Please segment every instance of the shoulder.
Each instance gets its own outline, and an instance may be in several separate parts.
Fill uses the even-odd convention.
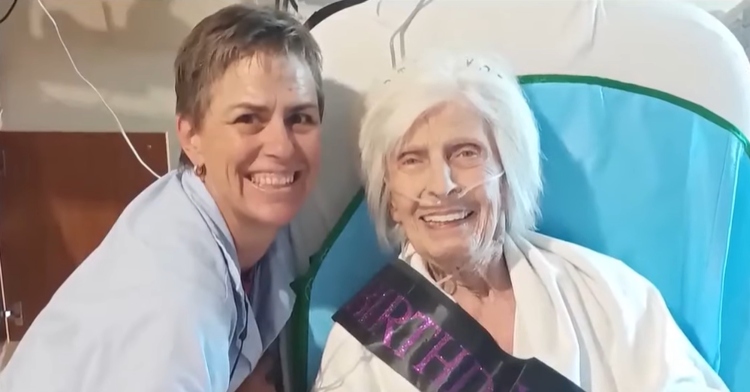
[[[623,390],[679,390],[727,391],[721,380],[694,347],[673,319],[660,292],[652,283],[621,261],[574,244],[540,235],[536,235],[530,240],[559,270],[566,271],[567,278],[574,284],[567,289],[576,291],[575,299],[583,303],[599,339],[605,339],[599,344],[610,356],[610,361],[625,371],[618,380]],[[638,369],[640,373],[626,374],[630,369]]]
[[[566,271],[575,281],[593,290],[610,292],[619,302],[644,305],[651,300],[662,299],[659,291],[651,282],[620,260],[579,245],[539,234],[533,234],[530,238],[531,244],[541,251],[548,259]]]
[[[79,267],[63,287],[65,291],[72,283],[82,290],[103,291],[125,289],[147,290],[152,286],[172,287],[175,295],[193,296],[196,291],[203,295],[226,295],[228,278],[225,257],[208,223],[187,196],[176,173],[170,172],[147,188],[124,210],[102,242]]]
[[[187,197],[175,172],[171,172],[155,182],[145,190],[125,209],[103,241],[78,267],[57,291],[35,324],[57,320],[69,322],[85,318],[89,321],[80,327],[109,325],[109,320],[117,320],[123,327],[137,322],[155,326],[182,320],[187,328],[191,322],[210,319],[199,317],[199,313],[209,316],[234,310],[231,279],[228,274],[225,257],[200,213]],[[124,328],[116,328],[112,332],[124,331]],[[93,310],[89,312],[78,311],[85,308]],[[231,313],[227,323],[231,323]]]
[[[201,248],[215,243],[209,221],[201,212],[202,208],[190,198],[182,183],[179,172],[170,172],[145,189],[129,204],[118,218],[104,241],[103,245],[112,240],[131,240],[151,249],[157,250],[164,247],[183,247]],[[212,241],[203,241],[204,237]]]
[[[582,305],[591,320],[598,320],[593,323],[599,332],[628,330],[632,334],[649,329],[657,328],[661,331],[674,323],[667,309],[666,304],[659,290],[649,281],[620,260],[608,256],[578,245],[539,234],[534,234],[528,237],[530,245],[535,251],[539,251],[550,267],[557,271],[556,276],[567,283],[561,285],[561,294]]]
[[[334,323],[327,340],[320,366],[312,391],[338,391],[342,392],[355,391],[363,392],[393,390],[406,391],[414,389],[403,377],[393,371],[379,358],[374,355],[343,327],[339,323]]]

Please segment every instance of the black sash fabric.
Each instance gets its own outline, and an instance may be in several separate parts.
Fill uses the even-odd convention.
[[[480,324],[430,282],[402,261],[398,260],[384,268],[356,295],[333,316],[333,320],[341,325],[369,350],[422,392],[584,392],[581,388],[553,369],[535,358],[523,360],[504,352]]]

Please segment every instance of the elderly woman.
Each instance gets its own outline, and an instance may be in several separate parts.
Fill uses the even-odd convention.
[[[177,135],[184,153],[180,169],[170,172],[142,192],[124,211],[100,246],[72,274],[29,328],[6,369],[0,375],[1,392],[213,392],[274,390],[266,379],[276,340],[291,313],[294,298],[288,284],[294,279],[294,255],[288,226],[313,186],[319,167],[319,137],[322,108],[320,50],[309,32],[291,16],[281,12],[236,5],[220,10],[201,21],[184,40],[175,61],[175,78]]]
[[[369,97],[359,139],[367,200],[378,233],[385,244],[401,247],[400,260],[387,267],[333,317],[336,323],[329,335],[314,391],[584,391],[603,392],[726,391],[726,387],[680,331],[656,288],[621,262],[584,248],[533,232],[541,187],[539,136],[532,113],[513,75],[494,57],[439,55],[405,66]]]

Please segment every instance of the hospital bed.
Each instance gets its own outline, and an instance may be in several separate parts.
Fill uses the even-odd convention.
[[[312,16],[313,32],[323,50],[326,105],[322,179],[293,228],[303,250],[324,243],[310,261],[309,272],[294,284],[298,297],[292,326],[290,378],[295,392],[307,390],[316,374],[334,311],[394,255],[380,248],[360,192],[355,144],[363,93],[406,57],[417,56],[429,48],[494,50],[507,57],[515,68],[539,123],[544,160],[541,232],[586,246],[622,260],[657,285],[681,328],[733,391],[750,391],[750,363],[750,87],[750,66],[741,46],[724,25],[701,9],[675,1],[485,1],[349,0]]]

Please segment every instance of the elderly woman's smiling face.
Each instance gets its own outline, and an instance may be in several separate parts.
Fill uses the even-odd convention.
[[[387,168],[387,182],[391,197],[391,216],[394,222],[400,226],[407,240],[422,257],[447,267],[471,256],[472,244],[477,237],[488,234],[494,236],[500,197],[500,191],[497,181],[490,181],[503,172],[481,116],[467,104],[459,102],[449,102],[433,108],[421,116],[412,126],[395,152],[388,157]],[[459,197],[463,191],[468,189],[466,196]]]

